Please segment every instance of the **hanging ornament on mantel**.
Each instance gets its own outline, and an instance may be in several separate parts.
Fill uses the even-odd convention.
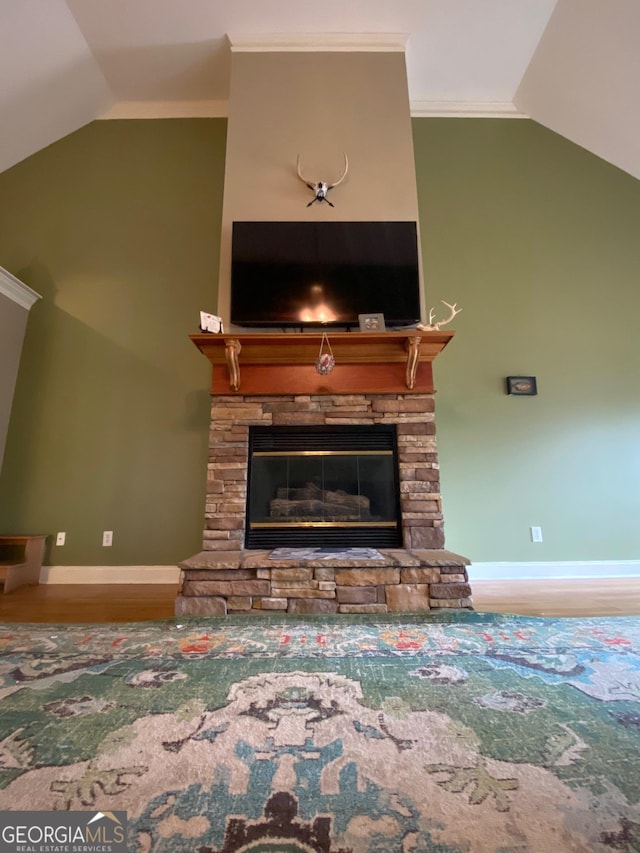
[[[317,373],[324,376],[330,373],[335,368],[335,360],[327,334],[323,332],[321,340],[318,358],[316,359],[315,366]]]

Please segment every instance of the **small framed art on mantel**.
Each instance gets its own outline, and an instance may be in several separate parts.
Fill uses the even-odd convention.
[[[384,314],[380,313],[373,314],[358,314],[360,331],[365,332],[381,332],[386,331]]]

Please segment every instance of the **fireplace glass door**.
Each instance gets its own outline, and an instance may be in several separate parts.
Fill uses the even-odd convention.
[[[402,535],[400,521],[397,455],[395,430],[393,426],[318,427],[251,427],[250,432],[250,454],[246,535],[246,548],[288,547],[396,547],[401,545]]]

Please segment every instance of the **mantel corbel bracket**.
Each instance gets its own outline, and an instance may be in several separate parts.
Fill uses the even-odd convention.
[[[421,337],[409,337],[406,342],[406,346],[408,351],[406,370],[406,386],[411,391],[415,386],[416,376],[419,359],[421,341]]]
[[[230,388],[233,391],[238,391],[240,387],[240,370],[238,356],[242,348],[239,340],[235,338],[230,338],[225,343],[225,355],[229,374]]]

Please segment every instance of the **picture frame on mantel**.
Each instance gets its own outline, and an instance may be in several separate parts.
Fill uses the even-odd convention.
[[[385,318],[383,313],[375,313],[371,314],[358,314],[360,332],[382,332],[386,331],[385,322]]]

